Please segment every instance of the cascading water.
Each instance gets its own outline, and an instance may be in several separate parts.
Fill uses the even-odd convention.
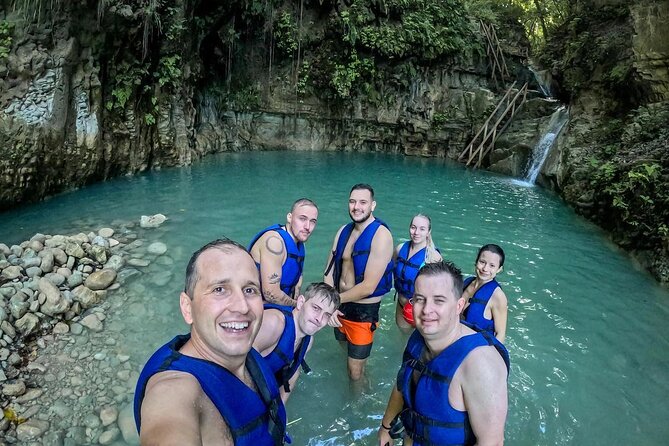
[[[543,95],[548,98],[552,97],[552,95],[549,82],[546,81],[545,71],[540,72],[536,71],[530,66],[528,66],[529,71],[532,73]]]
[[[568,118],[568,111],[565,106],[561,106],[552,115],[546,132],[534,148],[525,177],[525,181],[531,184],[534,184],[539,173],[557,137],[562,129]]]

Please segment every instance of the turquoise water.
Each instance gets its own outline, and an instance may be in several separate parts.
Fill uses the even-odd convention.
[[[508,253],[504,273],[499,277],[509,298],[509,323],[507,343],[512,358],[506,438],[509,445],[647,445],[666,444],[669,439],[669,332],[664,328],[669,317],[669,293],[633,265],[629,257],[614,247],[597,228],[580,218],[552,194],[489,173],[470,171],[441,160],[366,154],[269,152],[216,155],[187,168],[171,169],[123,178],[60,195],[44,202],[0,214],[0,241],[11,245],[35,234],[85,231],[159,212],[170,218],[161,228],[145,232],[143,236],[167,243],[172,261],[152,264],[147,273],[124,290],[131,303],[109,313],[105,326],[126,350],[139,369],[154,349],[185,328],[178,311],[178,294],[183,285],[183,272],[190,253],[207,241],[224,235],[246,244],[259,228],[283,220],[292,200],[306,195],[320,204],[319,224],[307,245],[305,282],[320,280],[327,253],[337,228],[348,221],[346,201],[351,184],[368,181],[377,191],[377,215],[390,225],[397,243],[407,239],[410,216],[420,211],[433,217],[433,236],[445,257],[471,272],[477,247],[486,243],[500,243]],[[318,335],[308,361],[314,372],[303,377],[287,408],[295,445],[372,445],[406,341],[395,328],[391,296],[382,305],[382,322],[368,366],[369,383],[362,389],[350,389],[345,368],[345,356],[327,328]],[[168,270],[174,279],[165,286],[155,285],[151,275]]]

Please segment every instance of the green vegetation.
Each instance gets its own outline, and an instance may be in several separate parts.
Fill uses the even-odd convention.
[[[612,130],[609,140],[618,138],[618,143],[605,144],[590,160],[592,172],[591,186],[594,192],[594,200],[600,207],[599,223],[606,228],[616,232],[624,245],[650,249],[662,246],[669,246],[669,162],[666,152],[666,142],[669,138],[669,104],[651,107],[641,107],[633,112],[626,120],[627,124],[622,126],[620,120],[612,120],[607,127]]]
[[[0,61],[8,56],[11,49],[12,42],[13,24],[7,21],[2,20],[4,21],[0,21]]]

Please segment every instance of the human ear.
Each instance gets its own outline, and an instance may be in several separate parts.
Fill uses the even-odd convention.
[[[193,323],[192,312],[192,300],[185,292],[181,292],[180,297],[180,309],[183,317],[186,323],[190,325]]]

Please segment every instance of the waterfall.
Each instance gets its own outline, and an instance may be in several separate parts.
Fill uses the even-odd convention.
[[[539,173],[556,139],[568,118],[568,109],[564,106],[560,106],[552,115],[546,132],[540,140],[535,146],[532,153],[525,178],[528,183],[534,184]]]
[[[547,98],[553,97],[550,90],[550,86],[544,75],[545,71],[540,72],[536,71],[530,66],[528,66],[529,71],[533,74],[536,82],[540,88],[543,95]]]

